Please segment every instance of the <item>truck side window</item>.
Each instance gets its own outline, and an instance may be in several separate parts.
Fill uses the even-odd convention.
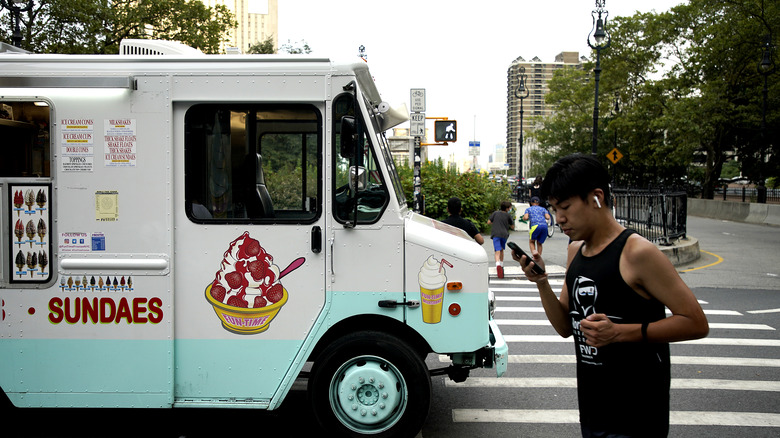
[[[356,122],[359,126],[357,130],[357,148],[353,151],[342,150],[341,139],[342,116],[354,116],[354,95],[346,93],[334,98],[333,109],[333,133],[332,149],[334,179],[334,216],[338,221],[343,223],[351,221],[355,213],[355,202],[357,202],[357,223],[373,223],[378,221],[388,203],[389,197],[388,190],[378,163],[375,152],[370,143],[368,133],[363,120],[357,115]],[[356,167],[366,177],[366,184],[356,188],[349,185],[350,173]]]
[[[202,104],[191,107],[185,115],[185,191],[187,215],[193,221],[199,223],[306,223],[313,222],[320,215],[321,185],[321,138],[322,124],[319,111],[311,105]]]
[[[50,160],[50,107],[46,102],[20,101],[11,101],[1,100],[0,105],[0,139],[2,139],[2,159],[0,159],[0,177],[51,177]]]

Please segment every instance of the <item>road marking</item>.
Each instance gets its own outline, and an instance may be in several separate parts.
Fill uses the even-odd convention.
[[[709,328],[714,329],[750,330],[763,330],[774,331],[777,329],[765,324],[750,324],[728,323],[709,323]],[[548,326],[552,327],[547,319],[495,319],[494,321],[500,326]]]
[[[728,329],[751,330],[771,330],[773,331],[777,329],[765,324],[749,324],[727,323],[709,323],[710,329]]]
[[[539,313],[543,313],[544,311],[543,307],[504,307],[502,306],[495,309],[496,312],[520,312]]]
[[[706,315],[712,315],[735,316],[741,316],[743,315],[740,311],[726,310],[720,310],[706,309],[702,309]],[[666,314],[670,315],[672,314],[670,310],[666,308]]]
[[[525,301],[540,302],[541,300],[539,296],[496,296],[496,301]]]
[[[780,359],[728,357],[678,356],[672,354],[671,359],[672,365],[689,365],[712,366],[740,366],[763,367],[780,368]],[[566,355],[508,355],[508,363],[529,364],[576,364],[576,359],[573,353]],[[452,360],[446,355],[439,355],[439,362],[444,363],[448,363]]]
[[[531,410],[509,409],[453,409],[452,413],[454,422],[466,423],[471,422],[518,423],[574,424],[579,423],[579,410]],[[689,411],[670,411],[670,425],[704,426],[769,427],[780,427],[780,414],[771,413],[739,412]]]
[[[678,345],[682,344],[689,345],[715,345],[738,346],[752,346],[775,347],[780,347],[780,340],[776,339],[758,339],[736,338],[709,338],[676,342],[673,345]],[[556,335],[504,335],[505,342],[552,343],[574,342],[570,338],[566,338]]]
[[[720,256],[716,254],[707,251],[701,250],[699,251],[713,256],[718,260],[710,264],[704,266],[693,268],[678,271],[682,273],[689,272],[714,266],[722,262],[723,262],[724,259]]]
[[[459,388],[577,388],[576,378],[547,377],[515,378],[504,377],[500,378],[490,377],[471,377],[463,382],[455,382],[449,379],[445,380],[445,386]],[[671,378],[671,389],[700,390],[720,390],[753,391],[780,392],[780,382],[774,381],[739,380],[711,379],[679,379]]]
[[[776,313],[780,313],[780,308],[775,308],[775,309],[755,310],[751,311],[747,311],[747,313],[752,314],[761,314]]]

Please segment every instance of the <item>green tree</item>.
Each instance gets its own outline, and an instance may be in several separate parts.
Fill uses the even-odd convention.
[[[494,183],[488,180],[486,176],[476,173],[460,173],[445,166],[442,159],[431,162],[423,163],[421,167],[422,185],[422,192],[425,198],[425,215],[438,220],[448,217],[447,202],[451,196],[457,196],[462,200],[464,217],[474,223],[481,232],[485,232],[488,228],[486,221],[490,214],[499,208],[501,202],[511,198],[511,191],[508,185]],[[410,206],[413,201],[413,169],[405,164],[398,167],[405,195]]]
[[[156,39],[178,41],[207,53],[217,53],[221,43],[227,40],[227,32],[237,26],[235,19],[226,7],[219,5],[212,8],[197,0],[182,1],[171,0],[36,0],[34,8],[22,17],[23,37],[22,47],[28,50],[41,53],[94,54],[118,54],[120,40],[129,38]],[[7,42],[11,35],[10,20],[2,20],[3,24],[0,38]]]
[[[247,52],[249,54],[273,54],[277,53],[275,47],[273,36],[270,36],[263,41],[251,45]]]
[[[631,17],[618,17],[608,23],[608,29],[612,37],[611,48],[602,51],[602,73],[600,85],[599,158],[616,146],[626,156],[619,164],[621,183],[644,185],[677,182],[685,178],[701,178],[704,197],[711,198],[725,160],[736,153],[744,174],[754,181],[780,174],[778,158],[777,129],[780,119],[780,87],[777,70],[770,77],[766,136],[760,126],[763,80],[757,71],[764,35],[772,35],[773,45],[780,30],[780,5],[766,0],[691,0],[664,13],[638,13]],[[550,84],[546,102],[558,105],[559,112],[543,121],[544,128],[535,134],[542,150],[532,156],[533,173],[539,173],[557,157],[573,152],[589,152],[592,125],[593,91],[592,63],[585,63],[583,71],[558,70]],[[616,100],[620,110],[614,111]]]

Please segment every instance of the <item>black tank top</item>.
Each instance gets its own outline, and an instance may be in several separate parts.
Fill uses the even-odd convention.
[[[599,348],[587,345],[579,327],[580,320],[591,314],[605,313],[614,324],[633,324],[656,321],[665,318],[665,306],[654,298],[646,299],[635,292],[623,279],[619,270],[620,257],[628,238],[635,231],[626,229],[600,253],[593,256],[583,256],[581,247],[567,269],[566,282],[569,293],[569,303],[577,360],[578,393],[581,422],[593,428],[633,436],[667,436],[669,420],[669,394],[670,372],[668,343],[615,343]]]

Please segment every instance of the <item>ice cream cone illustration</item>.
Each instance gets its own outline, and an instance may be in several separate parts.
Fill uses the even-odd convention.
[[[26,260],[28,269],[32,270],[35,269],[38,263],[37,257],[37,253],[33,252],[28,252],[27,255]]]
[[[66,285],[65,284],[65,279],[64,277],[60,277],[60,287],[63,292],[64,290]]]
[[[22,244],[21,240],[24,235],[25,231],[25,227],[21,220],[17,219],[14,229],[14,233],[17,238],[18,242],[18,246]]]
[[[81,283],[81,281],[77,276],[74,282],[76,287],[77,292],[79,289],[79,287]]]
[[[68,277],[67,283],[68,287],[68,290],[72,290],[73,282],[74,284],[73,279],[72,277]]]
[[[26,260],[24,255],[21,250],[19,250],[15,258],[15,264],[17,267],[19,271],[21,271],[25,264]]]
[[[29,240],[30,248],[33,244],[33,240],[37,232],[36,226],[35,225],[32,220],[29,220],[26,226],[26,234]]]
[[[133,290],[132,286],[133,282],[132,281],[132,277],[128,276],[127,283],[128,290],[132,291]]]
[[[16,190],[14,194],[13,203],[14,205],[17,210],[17,218],[20,214],[20,212],[19,208],[20,210],[23,204],[24,206],[24,197],[21,190],[17,191]]]
[[[99,290],[102,290],[104,285],[104,283],[102,277],[98,277],[98,286]]]
[[[39,208],[43,208],[47,202],[47,198],[45,193],[41,188],[36,195],[36,204],[37,204]]]
[[[91,276],[90,281],[90,287],[92,291],[94,291],[96,283],[95,277],[93,276]]]
[[[28,211],[32,209],[32,206],[35,202],[35,196],[32,189],[29,189],[25,194],[24,202],[27,206]]]
[[[47,228],[46,224],[43,220],[42,218],[38,220],[37,229],[37,233],[40,238],[40,239],[42,243],[44,238],[47,233]]]
[[[439,323],[441,320],[444,292],[444,287],[446,283],[446,271],[443,267],[443,263],[451,267],[453,266],[443,258],[440,262],[431,255],[424,263],[419,272],[418,276],[418,280],[420,287],[422,315],[424,323],[432,324]]]
[[[41,272],[44,272],[48,263],[48,259],[45,251],[40,251],[39,253],[38,260],[38,264],[41,269]]]

